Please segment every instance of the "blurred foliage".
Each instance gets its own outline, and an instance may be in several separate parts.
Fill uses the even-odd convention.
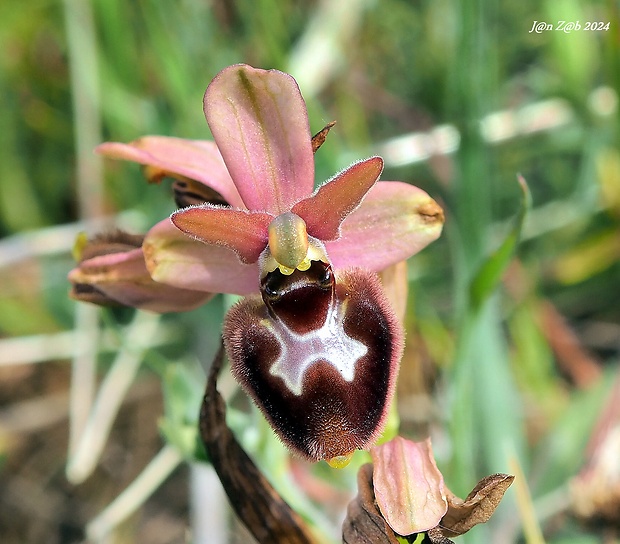
[[[435,439],[435,450],[449,486],[464,494],[482,475],[508,470],[508,456],[517,455],[535,502],[566,484],[584,462],[584,448],[618,367],[620,328],[620,14],[614,0],[493,2],[478,0],[347,0],[347,11],[332,29],[319,25],[330,37],[330,46],[303,52],[322,17],[332,17],[330,0],[180,0],[176,2],[92,0],[92,18],[77,37],[95,49],[101,140],[128,141],[150,133],[202,139],[211,137],[201,111],[202,93],[213,76],[226,65],[241,62],[314,78],[316,89],[306,94],[313,131],[333,119],[339,122],[317,155],[317,182],[394,137],[450,123],[460,132],[460,150],[420,162],[388,163],[382,179],[400,179],[420,186],[446,206],[447,222],[443,237],[410,262],[409,346],[406,355],[431,376],[425,389],[410,393],[431,398],[431,415],[400,413],[405,433],[407,420],[427,417]],[[25,235],[83,219],[77,195],[74,105],[83,91],[72,85],[70,59],[80,59],[81,49],[69,50],[67,13],[76,6],[70,1],[2,2],[0,16],[0,255],[0,303],[0,337],[63,331],[72,327],[74,306],[66,296],[72,239],[51,255],[32,249]],[[207,362],[214,352],[223,311],[222,297],[185,316],[166,316],[166,325],[180,332],[179,340],[149,358],[149,370],[161,376],[165,401],[161,432],[187,455],[193,456],[195,420],[202,384],[196,357]],[[147,186],[137,166],[106,162],[101,209],[112,215],[131,209],[144,229],[174,210],[168,185]],[[518,112],[549,99],[559,99],[570,117],[560,126],[491,143],[483,139],[479,124],[486,115],[506,109]],[[265,424],[256,431],[244,400],[233,395],[232,425],[265,466],[278,459],[268,472],[287,489],[287,456],[277,449]],[[525,221],[516,260],[488,259],[508,236],[521,199],[516,174],[524,175],[534,203]],[[459,542],[522,542],[511,498],[487,528],[477,528]],[[540,523],[549,543],[599,542],[598,534],[564,518],[540,513]],[[559,344],[571,328],[589,363],[601,373],[585,383]],[[530,32],[534,21],[609,21],[609,31]],[[477,271],[491,268],[488,282],[504,281],[494,290],[478,275],[475,305],[467,294]],[[543,309],[548,303],[564,318],[565,330],[546,325]],[[354,483],[355,461],[350,470],[325,476],[344,486]],[[291,500],[316,517],[321,505],[309,506],[290,489]],[[15,240],[26,248],[25,258],[10,258]],[[105,314],[126,322],[133,312]],[[553,122],[558,110],[538,114]],[[298,58],[311,58],[313,63],[298,65]]]

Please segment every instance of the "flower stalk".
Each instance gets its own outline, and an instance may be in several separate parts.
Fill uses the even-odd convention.
[[[217,379],[224,360],[224,350],[222,345],[212,362],[200,414],[200,434],[210,462],[213,466],[228,496],[231,506],[239,518],[260,543],[303,544],[317,544],[303,521],[280,496],[262,474],[237,441],[226,424],[226,407],[223,399],[217,390]]]

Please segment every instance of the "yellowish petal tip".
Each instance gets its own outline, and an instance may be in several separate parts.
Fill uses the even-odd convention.
[[[350,462],[353,456],[354,450],[344,455],[337,456],[327,460],[326,461],[330,467],[334,468],[339,469],[345,468]]]
[[[301,271],[305,271],[309,269],[311,265],[311,260],[307,257],[296,267]]]
[[[278,267],[280,271],[283,275],[290,275],[294,272],[295,268],[290,268],[284,265],[280,264],[279,263]]]

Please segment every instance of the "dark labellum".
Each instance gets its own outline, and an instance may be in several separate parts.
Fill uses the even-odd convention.
[[[277,270],[266,275],[261,284],[262,297],[248,297],[231,309],[224,324],[224,340],[234,375],[263,412],[280,438],[293,450],[311,460],[329,459],[350,454],[353,450],[369,448],[382,430],[393,394],[402,348],[403,331],[391,309],[376,275],[360,269],[333,272],[329,264],[315,260],[307,271],[296,270],[290,275],[283,275]]]

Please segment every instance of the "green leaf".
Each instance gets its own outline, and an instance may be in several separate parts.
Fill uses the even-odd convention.
[[[198,431],[197,424],[184,424],[180,425],[166,418],[162,418],[159,423],[159,428],[161,433],[167,442],[175,446],[182,454],[185,458],[190,459],[198,458],[202,460],[206,459],[204,453],[197,447],[198,437]]]
[[[523,224],[528,211],[531,206],[531,196],[526,181],[521,175],[517,176],[522,192],[521,205],[512,228],[502,243],[482,264],[470,284],[470,301],[472,309],[478,310],[494,291],[508,265],[512,259],[519,241]]]
[[[165,406],[165,413],[159,423],[160,430],[166,440],[180,450],[186,458],[194,458],[199,452],[196,447],[198,433],[197,410],[203,394],[202,382],[199,370],[183,363],[177,363],[167,365],[162,378]]]

